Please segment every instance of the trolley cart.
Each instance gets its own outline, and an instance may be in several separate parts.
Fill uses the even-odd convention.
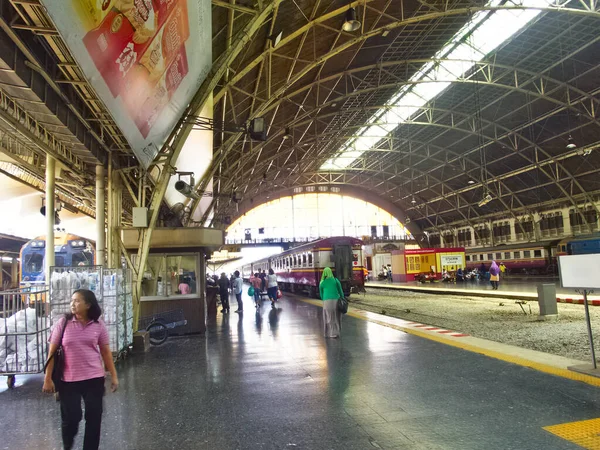
[[[187,321],[184,316],[183,310],[179,309],[159,313],[139,319],[139,331],[145,331],[149,332],[149,339],[151,344],[156,345],[160,345],[165,342],[169,335],[169,330],[173,330],[174,328],[187,325]]]
[[[20,374],[33,374],[42,372],[48,355],[48,347],[47,343],[50,335],[50,324],[46,299],[48,291],[47,287],[37,286],[34,288],[30,287],[5,291],[0,291],[0,375],[7,376],[7,386],[12,389],[15,384],[15,375]]]

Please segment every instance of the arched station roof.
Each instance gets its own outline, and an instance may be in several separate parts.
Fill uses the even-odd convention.
[[[598,117],[600,66],[599,7],[597,2],[549,0],[501,1],[373,0],[347,1],[212,0],[213,68],[156,161],[168,161],[195,122],[189,118],[212,94],[215,123],[240,125],[264,116],[268,130],[266,142],[251,141],[244,133],[215,132],[213,163],[196,187],[201,194],[212,189],[216,195],[201,224],[222,224],[224,217],[236,217],[248,200],[280,195],[302,186],[341,186],[384,201],[414,233],[464,225],[495,218],[517,217],[560,205],[577,209],[596,204],[600,187],[600,131]],[[115,167],[132,169],[123,173],[126,210],[133,206],[138,176],[129,145],[62,44],[41,3],[6,0],[0,11],[0,57],[6,66],[0,74],[1,171],[39,187],[44,173],[43,153],[51,152],[66,169],[59,183],[59,191],[74,198],[77,207],[93,209],[92,183],[95,164],[104,164],[111,153]],[[360,25],[354,32],[341,29],[349,7],[355,8]],[[530,18],[504,40],[489,44],[525,15]],[[503,30],[480,30],[500,16]],[[242,199],[242,207],[229,199],[235,191]],[[492,200],[478,206],[488,193]]]

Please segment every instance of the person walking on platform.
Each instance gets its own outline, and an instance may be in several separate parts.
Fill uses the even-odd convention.
[[[260,301],[262,282],[261,277],[260,279],[259,274],[257,271],[250,280],[250,282],[254,289],[254,298],[256,308],[260,307]]]
[[[504,278],[506,270],[507,269],[503,262],[502,261],[499,265],[500,273],[500,277],[503,278]]]
[[[85,405],[85,431],[83,445],[83,450],[98,450],[100,441],[105,378],[105,368],[109,371],[111,378],[111,391],[116,392],[119,383],[109,344],[109,337],[105,324],[99,320],[102,312],[93,291],[80,289],[74,292],[71,299],[71,313],[59,320],[50,337],[49,358],[46,367],[43,392],[48,393],[59,392],[63,449],[71,450],[82,416],[81,400]],[[57,387],[54,383],[52,377],[55,361],[54,356],[60,346],[63,353],[62,380]]]
[[[267,277],[267,289],[268,295],[271,301],[271,305],[274,309],[275,305],[275,301],[277,300],[277,294],[278,288],[277,277],[275,274],[273,269],[271,268]]]
[[[239,313],[243,313],[243,302],[242,297],[243,285],[243,281],[238,270],[234,271],[234,276],[232,284],[232,290],[235,295],[238,305],[238,309],[234,312]]]
[[[264,269],[263,269],[261,273],[259,270],[259,276],[261,280],[262,284],[261,285],[261,291],[265,291],[267,287],[267,283],[266,278],[267,280],[267,275]]]
[[[336,338],[340,337],[341,331],[341,321],[342,315],[338,308],[338,299],[344,296],[343,290],[340,281],[334,277],[331,268],[326,267],[323,272],[319,288],[321,298],[323,302],[323,310],[324,334],[326,338]]]
[[[392,268],[391,264],[388,264],[387,267],[387,281],[390,283],[394,282],[393,281],[392,272]]]
[[[221,313],[225,314],[230,312],[229,297],[229,281],[225,272],[224,271],[218,281],[219,293],[221,301],[222,308]]]
[[[493,288],[493,290],[498,290],[499,279],[500,269],[495,260],[493,260],[489,270],[490,276],[490,281]]]

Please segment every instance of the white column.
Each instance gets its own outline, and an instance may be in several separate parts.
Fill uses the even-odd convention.
[[[96,251],[96,264],[101,265],[105,265],[105,221],[105,192],[104,171],[104,167],[101,165],[96,165],[96,226],[97,230]]]
[[[50,283],[50,267],[55,265],[54,238],[55,214],[55,161],[53,157],[48,154],[46,156],[46,190],[45,194],[46,222],[46,235],[45,258],[45,269],[46,283]]]

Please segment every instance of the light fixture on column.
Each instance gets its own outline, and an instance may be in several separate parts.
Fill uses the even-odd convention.
[[[345,14],[345,18],[343,26],[343,30],[347,32],[352,32],[358,30],[361,26],[361,22],[357,18],[357,14],[355,8],[350,7]]]

